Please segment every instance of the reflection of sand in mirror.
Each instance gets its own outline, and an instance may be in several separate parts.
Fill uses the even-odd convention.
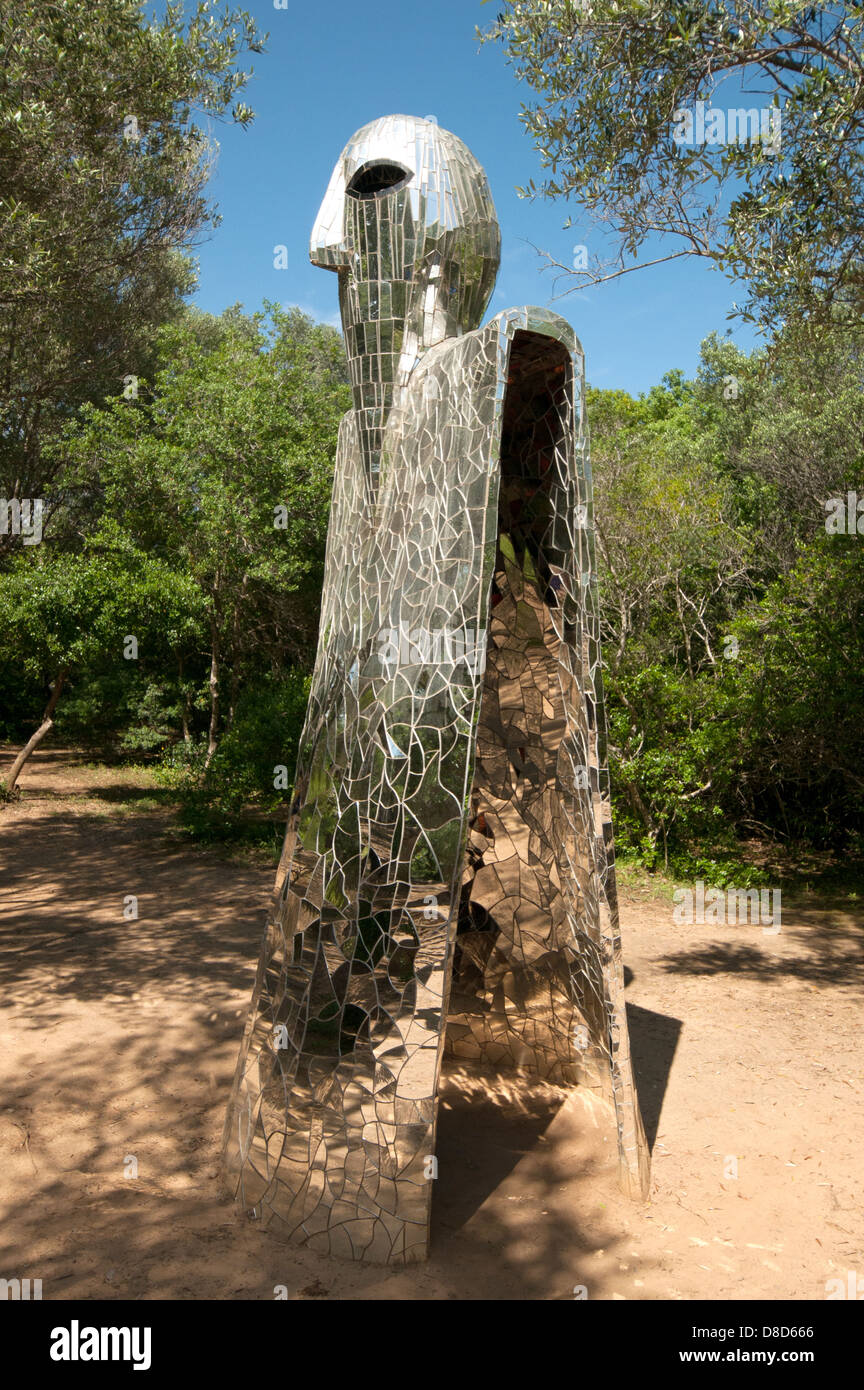
[[[503,411],[498,551],[492,588],[487,657],[477,738],[470,827],[447,1034],[447,1051],[455,1058],[522,1069],[559,1081],[598,1084],[592,1054],[574,1048],[574,1035],[602,1020],[603,1006],[599,969],[590,972],[575,953],[568,913],[581,917],[585,868],[590,862],[587,824],[575,832],[564,809],[561,762],[568,725],[563,689],[574,699],[561,640],[563,586],[554,569],[555,508],[564,505],[570,394],[566,388],[570,363],[560,344],[536,334],[520,333],[514,339]],[[562,866],[569,879],[562,893]],[[597,954],[587,939],[582,950]]]
[[[586,1078],[573,1056],[570,1038],[581,1019],[571,998],[572,957],[566,948],[568,929],[556,851],[568,834],[556,789],[558,750],[567,725],[557,675],[557,639],[548,609],[526,586],[517,600],[502,569],[496,575],[497,602],[491,622],[472,797],[472,816],[450,1004],[447,1046],[453,1057],[527,1069],[550,1079],[573,1081]],[[516,631],[517,612],[529,609],[537,625],[538,645],[528,645]]]

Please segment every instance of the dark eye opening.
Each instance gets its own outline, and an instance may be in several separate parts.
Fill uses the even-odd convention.
[[[348,194],[356,198],[369,198],[381,196],[402,186],[412,177],[411,172],[402,166],[391,162],[376,162],[364,166],[355,173],[347,187]]]

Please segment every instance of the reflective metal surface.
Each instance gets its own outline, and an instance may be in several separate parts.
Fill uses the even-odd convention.
[[[530,1071],[554,1081],[585,1084],[615,1104],[622,1183],[635,1196],[647,1190],[647,1154],[630,1069],[615,891],[597,620],[590,471],[583,415],[583,356],[568,323],[543,309],[510,310],[477,329],[498,265],[498,232],[484,174],[459,141],[429,122],[392,116],[358,131],[337,165],[312,237],[312,260],[337,270],[357,407],[343,419],[337,457],[318,655],[298,762],[295,798],[226,1124],[223,1173],[231,1193],[277,1234],[334,1255],[397,1263],[425,1257],[434,1177],[436,1094],[443,1049],[476,1066]]]
[[[337,162],[311,236],[311,262],[339,273],[340,304],[360,443],[373,487],[377,482],[383,424],[421,355],[434,344],[478,326],[491,295],[500,259],[500,232],[485,172],[461,140],[432,121],[393,115],[372,122],[356,133]]]

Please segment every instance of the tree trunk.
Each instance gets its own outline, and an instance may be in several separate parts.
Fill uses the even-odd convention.
[[[184,664],[182,656],[178,656],[178,674],[181,697],[183,701],[181,717],[183,739],[187,746],[191,744],[192,740],[189,723],[191,701],[189,693],[184,684]]]
[[[226,727],[229,731],[233,726],[236,707],[239,691],[239,676],[236,665],[232,666],[230,686],[229,707]]]
[[[626,784],[624,788],[625,793],[631,805],[647,829],[652,846],[652,849],[656,849],[657,840],[663,832],[662,827],[657,824],[644,802],[635,783],[631,781]]]
[[[205,770],[209,767],[216,750],[218,741],[217,736],[219,716],[219,687],[220,657],[218,628],[215,622],[211,622],[211,667],[209,683],[210,693],[210,720],[207,752],[204,765]]]
[[[192,737],[189,725],[190,705],[190,700],[188,694],[184,696],[184,702],[182,714],[182,731],[184,742],[188,747],[192,742]]]
[[[13,763],[5,783],[5,791],[7,795],[14,790],[21,772],[30,756],[53,727],[53,716],[68,672],[64,670],[57,675],[39,727],[30,738]]]

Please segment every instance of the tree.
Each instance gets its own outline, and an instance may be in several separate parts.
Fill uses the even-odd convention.
[[[339,333],[313,324],[301,312],[269,305],[266,313],[248,317],[235,308],[216,318],[191,311],[160,334],[157,369],[152,383],[141,382],[137,400],[116,397],[104,407],[86,407],[63,441],[69,459],[56,484],[56,537],[67,547],[88,536],[91,544],[126,544],[185,575],[198,597],[208,664],[209,711],[206,766],[213,760],[222,729],[232,725],[242,685],[252,672],[278,671],[292,662],[307,662],[314,647],[334,454],[339,420],[351,402]]]
[[[574,288],[610,279],[642,265],[688,256],[705,257],[726,272],[749,283],[751,297],[741,315],[774,326],[798,316],[855,323],[864,311],[864,244],[861,237],[864,200],[864,8],[853,0],[829,6],[801,5],[794,0],[508,0],[483,39],[503,43],[511,63],[539,100],[522,108],[522,119],[551,175],[537,190],[532,180],[522,194],[568,199],[610,229],[617,247],[611,261],[575,270],[549,257]],[[649,237],[670,237],[672,246],[648,263],[637,259]],[[705,109],[714,97],[723,96],[722,106]]]
[[[154,329],[179,310],[192,282],[190,263],[182,253],[212,217],[204,197],[212,147],[194,118],[231,116],[245,126],[253,113],[237,97],[249,75],[236,66],[245,51],[260,51],[262,40],[244,11],[219,7],[215,0],[201,0],[185,22],[182,3],[169,3],[161,21],[148,20],[137,0],[4,0],[0,20],[0,271],[0,497],[41,497],[59,461],[47,446],[83,401],[98,401],[151,370]]]
[[[724,635],[751,587],[752,541],[738,521],[734,489],[713,462],[710,431],[702,426],[695,385],[675,371],[638,401],[621,391],[589,390],[586,401],[590,424],[599,574],[601,634],[609,725],[609,750],[617,839],[652,865],[659,854],[667,864],[674,841],[716,831],[716,817],[725,802],[735,767],[735,744],[725,733]]]
[[[759,540],[753,558],[765,584],[786,573],[796,565],[802,548],[824,534],[828,502],[861,487],[864,460],[864,330],[835,326],[826,334],[797,323],[788,327],[764,349],[749,355],[713,334],[703,343],[699,370],[694,387],[699,432],[712,442],[714,464],[733,487],[740,523]]]
[[[728,717],[739,729],[736,794],[738,823],[742,830],[769,834],[827,849],[861,851],[864,820],[864,705],[860,677],[864,664],[864,553],[858,536],[826,536],[824,532],[800,548],[794,564],[758,598],[745,605],[731,626],[739,645],[738,660],[730,667]]]
[[[34,678],[38,685],[49,686],[48,700],[40,722],[15,759],[0,786],[5,798],[12,794],[26,762],[53,727],[57,705],[66,683],[98,658],[108,657],[117,667],[138,658],[138,649],[166,634],[173,645],[182,646],[195,622],[197,596],[189,580],[163,561],[123,546],[113,547],[94,545],[77,554],[58,553],[43,544],[32,554],[20,553],[0,575],[0,640],[5,660],[16,665],[24,678]]]
[[[616,839],[652,866],[660,860],[704,877],[725,871],[704,856],[716,850],[734,854],[736,838],[758,835],[854,851],[864,811],[862,651],[864,592],[861,533],[849,524],[848,497],[864,499],[860,482],[864,451],[861,332],[833,332],[827,345],[795,325],[766,349],[748,355],[714,333],[703,343],[699,370],[693,382],[674,372],[637,400],[620,391],[588,391],[602,632]],[[834,510],[843,511],[843,527],[826,526]]]

